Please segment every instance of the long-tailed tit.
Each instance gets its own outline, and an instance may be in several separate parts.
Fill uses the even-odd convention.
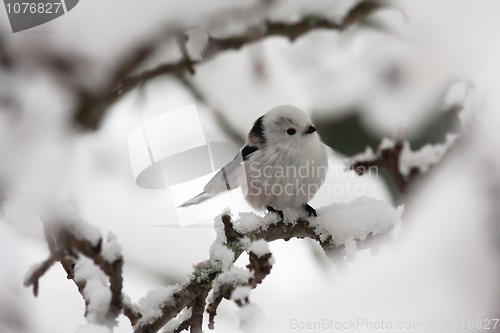
[[[200,203],[224,191],[242,187],[247,202],[254,208],[258,210],[267,209],[278,214],[283,221],[283,209],[288,208],[295,209],[299,208],[304,209],[310,215],[318,216],[316,212],[308,203],[316,193],[324,181],[328,166],[326,150],[309,118],[303,111],[296,107],[288,105],[282,105],[274,108],[256,120],[248,135],[247,141],[235,158],[220,170],[206,185],[203,192],[179,207],[184,207]]]

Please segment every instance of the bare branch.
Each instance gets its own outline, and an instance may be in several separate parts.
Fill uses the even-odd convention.
[[[208,291],[205,291],[199,296],[194,300],[192,307],[192,314],[189,320],[189,324],[191,333],[202,333],[203,318],[205,310],[206,300],[207,294],[208,296]]]
[[[193,75],[195,74],[195,71],[193,66],[193,62],[190,57],[186,45],[188,41],[188,37],[186,33],[181,33],[176,36],[176,40],[179,46],[182,55],[187,64],[186,68],[189,73]]]

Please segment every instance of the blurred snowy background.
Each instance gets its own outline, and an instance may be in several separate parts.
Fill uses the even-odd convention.
[[[331,29],[315,29],[293,41],[278,35],[247,44],[237,50],[221,51],[203,62],[207,36],[222,37],[248,35],[262,21],[294,23],[306,17],[313,21],[320,17],[339,22],[358,1],[336,0],[228,1],[85,0],[66,15],[41,26],[13,35],[3,8],[0,15],[0,332],[24,332],[45,333],[92,332],[84,318],[85,303],[58,263],[41,279],[38,299],[22,284],[24,275],[31,265],[49,256],[39,212],[55,197],[73,202],[83,218],[106,234],[112,232],[122,247],[125,261],[124,291],[135,303],[150,290],[183,281],[195,263],[205,260],[216,233],[210,228],[163,228],[177,217],[165,191],[138,188],[132,175],[128,147],[128,135],[146,119],[194,103],[198,109],[209,141],[229,141],[239,145],[255,119],[277,104],[294,104],[310,113],[324,142],[332,148],[329,165],[343,171],[348,157],[376,148],[383,139],[409,142],[413,150],[445,142],[448,134],[460,135],[442,159],[426,174],[413,180],[403,197],[385,172],[378,177],[358,176],[349,170],[327,178],[333,184],[361,184],[364,195],[398,205],[404,203],[405,214],[394,238],[377,256],[363,250],[343,270],[329,261],[315,244],[307,240],[276,241],[270,244],[276,263],[267,279],[251,293],[251,300],[263,314],[260,331],[298,332],[307,322],[358,320],[424,323],[424,332],[429,321],[499,318],[500,312],[500,113],[500,20],[500,2],[492,0],[393,1],[341,32]],[[134,75],[178,60],[183,56],[175,42],[158,38],[173,23],[188,30],[187,52],[197,63],[194,74],[160,75],[105,106],[102,119],[96,110],[84,104],[107,89],[118,65],[142,44],[155,48],[134,70]],[[239,327],[239,308],[227,300],[220,305],[215,332],[236,332]],[[360,195],[350,192],[315,197],[313,206],[352,201]],[[419,155],[408,154],[415,166],[436,160],[432,146]],[[115,332],[131,332],[129,321],[122,316]],[[441,331],[449,331],[442,322]]]

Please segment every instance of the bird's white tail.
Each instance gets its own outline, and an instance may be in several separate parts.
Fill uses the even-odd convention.
[[[187,201],[178,207],[187,207],[189,206],[198,204],[214,196],[216,194],[211,194],[204,192],[203,192],[198,195]]]

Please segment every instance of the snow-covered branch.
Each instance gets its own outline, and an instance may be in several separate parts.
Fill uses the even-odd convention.
[[[217,236],[210,250],[210,259],[194,265],[194,271],[185,283],[151,291],[135,305],[130,304],[122,293],[123,279],[122,275],[123,259],[119,245],[112,235],[104,242],[99,232],[72,212],[64,211],[45,223],[45,231],[51,254],[48,259],[28,272],[25,281],[26,286],[32,285],[36,294],[40,278],[55,261],[59,261],[70,278],[75,282],[87,305],[86,316],[91,323],[112,327],[120,312],[129,317],[135,333],[156,332],[168,325],[168,332],[177,332],[190,328],[191,332],[202,332],[204,311],[209,314],[209,327],[213,328],[217,308],[223,299],[233,300],[241,307],[249,303],[249,292],[263,281],[271,271],[274,261],[267,242],[297,238],[309,238],[317,241],[325,250],[343,247],[349,257],[356,249],[356,245],[391,230],[400,217],[399,212],[383,202],[367,198],[361,198],[347,204],[333,204],[318,210],[319,216],[313,219],[298,217],[282,221],[272,212],[263,217],[250,213],[244,214],[234,221],[227,212],[216,218],[215,225]],[[245,269],[233,265],[243,252],[249,252],[249,263]]]
[[[356,245],[391,230],[400,217],[400,213],[383,202],[367,198],[361,198],[348,204],[333,204],[319,210],[319,216],[315,219],[297,218],[291,221],[280,221],[274,213],[261,217],[250,212],[233,221],[229,214],[222,214],[215,222],[217,237],[211,247],[210,259],[196,265],[189,281],[180,286],[163,301],[152,306],[158,310],[155,316],[147,316],[147,320],[143,317],[135,328],[135,333],[155,332],[177,316],[184,308],[192,306],[196,300],[212,291],[207,308],[209,315],[209,327],[213,328],[217,307],[223,299],[233,299],[239,306],[248,303],[248,292],[262,282],[265,277],[270,273],[274,260],[266,244],[276,240],[288,240],[292,238],[308,238],[318,241],[325,250],[344,248],[347,257],[353,254],[347,252],[356,250]],[[233,265],[243,252],[249,252],[249,263],[246,270]],[[155,298],[154,293],[146,298]]]
[[[271,271],[274,261],[267,242],[263,239],[259,239],[251,244],[248,250],[250,263],[246,266],[249,271],[245,271],[237,268],[225,272],[218,276],[213,285],[213,291],[211,299],[207,309],[209,316],[208,328],[214,329],[214,320],[218,306],[224,298],[234,300],[239,307],[249,304],[249,292],[262,282]],[[226,232],[229,230],[226,226],[231,225],[230,216],[226,215],[222,217]]]
[[[380,144],[376,153],[369,147],[362,153],[352,157],[351,162],[350,169],[355,171],[359,175],[363,175],[372,168],[383,168],[387,170],[397,188],[403,193],[411,181],[417,176],[426,172],[434,165],[438,163],[457,138],[455,135],[448,135],[444,143],[432,145],[428,144],[415,151],[412,150],[408,141],[403,142],[399,141],[395,142],[385,138]]]
[[[374,153],[372,149],[368,147],[365,152],[352,158],[352,164],[350,165],[350,169],[355,171],[358,175],[362,175],[372,168],[382,168],[386,169],[399,191],[403,193],[411,178],[419,174],[419,170],[416,168],[412,168],[407,176],[403,175],[400,171],[400,159],[403,146],[402,142],[388,142],[383,141],[380,145],[376,153]]]
[[[44,224],[45,233],[51,254],[48,259],[32,268],[26,275],[24,285],[33,287],[33,291],[36,297],[38,290],[38,281],[54,262],[59,261],[65,270],[69,278],[73,280],[84,298],[87,307],[86,314],[89,321],[108,326],[113,326],[118,315],[122,312],[134,323],[138,320],[140,314],[123,302],[122,288],[123,284],[122,270],[123,266],[123,260],[120,247],[112,235],[103,242],[102,238],[98,231],[74,214],[64,209],[64,213],[53,220]],[[109,297],[100,297],[104,293],[100,289],[94,293],[92,289],[105,286]],[[107,279],[107,281],[102,283],[98,286],[93,283],[100,280]],[[87,257],[91,262],[82,261],[83,257]]]

